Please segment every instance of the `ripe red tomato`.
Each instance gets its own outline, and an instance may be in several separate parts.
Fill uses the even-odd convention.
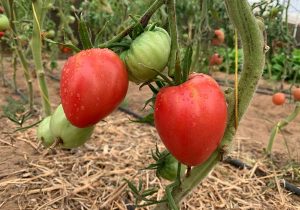
[[[214,32],[215,35],[211,42],[212,45],[214,46],[218,46],[224,43],[225,37],[224,32],[220,29],[216,29]]]
[[[128,87],[128,75],[124,64],[117,54],[108,49],[88,49],[80,52],[69,58],[65,64],[62,70],[60,86],[60,92],[63,108],[67,118],[73,125],[81,128],[90,126],[98,122],[112,112],[122,101],[125,97]]]
[[[0,32],[0,38],[2,38],[5,34],[5,32],[1,31]]]
[[[273,104],[278,105],[283,105],[285,102],[285,94],[280,92],[273,94],[272,99]]]
[[[300,101],[300,88],[297,88],[293,90],[293,97],[295,101]]]
[[[60,50],[61,50],[62,53],[67,54],[71,52],[73,50],[70,48],[65,46],[61,46]]]
[[[212,55],[210,59],[210,64],[209,62],[210,66],[217,65],[221,65],[223,61],[223,58],[217,53],[216,53]]]
[[[182,163],[189,166],[193,166],[198,165],[206,161],[211,154],[218,146],[224,134],[227,118],[227,106],[224,94],[215,80],[208,75],[195,73],[190,76],[188,81],[178,86],[166,87],[161,89],[156,98],[154,113],[155,126],[165,146],[174,157]]]

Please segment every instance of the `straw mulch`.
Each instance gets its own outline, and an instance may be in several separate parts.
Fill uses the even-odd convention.
[[[97,125],[95,132],[91,140],[84,146],[74,150],[50,149],[44,149],[36,140],[34,127],[24,132],[9,133],[14,125],[5,118],[0,119],[0,126],[11,129],[2,129],[0,139],[0,209],[10,210],[19,209],[33,209],[37,210],[56,209],[93,209],[133,209],[134,198],[124,181],[125,178],[135,183],[142,179],[145,187],[155,187],[159,189],[155,197],[160,200],[164,194],[163,186],[170,183],[157,179],[153,171],[141,170],[152,162],[151,155],[151,149],[155,148],[156,142],[162,148],[154,128],[150,126],[130,122],[129,116],[117,111]],[[182,209],[288,209],[300,209],[300,199],[283,189],[280,182],[285,172],[276,170],[261,160],[249,162],[254,166],[253,170],[240,170],[223,163],[218,165],[215,169],[190,196],[188,196],[182,205]],[[262,177],[257,177],[253,171],[258,167],[262,169],[269,175]],[[233,151],[231,155],[235,156],[237,152]],[[151,206],[144,209],[152,209]]]

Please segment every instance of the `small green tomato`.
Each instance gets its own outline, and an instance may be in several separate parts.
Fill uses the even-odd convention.
[[[55,139],[50,129],[50,124],[51,116],[49,116],[44,119],[43,120],[39,125],[37,129],[37,136],[38,140],[40,140],[45,147],[49,147],[54,143]]]
[[[53,114],[50,121],[50,127],[51,131],[55,137],[60,139],[62,143],[62,147],[70,149],[70,148],[74,148],[78,147],[82,145],[89,139],[92,134],[94,129],[94,125],[89,127],[81,128],[76,127],[71,124],[67,119],[64,112],[62,105],[59,105]]]

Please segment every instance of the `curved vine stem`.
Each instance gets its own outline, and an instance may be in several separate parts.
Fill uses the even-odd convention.
[[[240,78],[238,85],[238,102],[239,106],[238,111],[239,121],[247,109],[250,103],[263,70],[265,61],[264,44],[263,32],[261,30],[257,21],[259,21],[253,15],[247,0],[225,0],[227,9],[230,19],[236,28],[240,36],[242,43],[244,54],[244,63]],[[201,182],[220,160],[222,155],[222,148],[229,146],[236,132],[235,125],[235,107],[234,92],[230,94],[228,102],[228,121],[226,130],[220,146],[210,157],[208,160],[201,165],[193,168],[190,176],[183,179],[181,185],[174,188],[172,192],[172,195],[177,205],[179,205],[182,199],[195,187]],[[168,204],[163,203],[156,206],[155,210],[169,209]]]

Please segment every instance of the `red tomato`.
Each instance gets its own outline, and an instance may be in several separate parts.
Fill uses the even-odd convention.
[[[128,76],[125,66],[119,56],[109,49],[88,49],[80,52],[69,58],[65,64],[62,70],[60,86],[60,92],[63,108],[67,118],[73,125],[81,128],[90,126],[98,122],[112,112],[122,101],[125,97],[128,87]]]
[[[65,54],[67,54],[71,52],[73,50],[71,48],[64,46],[61,47],[61,52]]]
[[[280,92],[277,93],[276,93],[272,96],[272,100],[273,104],[278,105],[283,105],[285,102],[285,94]]]
[[[215,80],[208,75],[195,73],[190,76],[188,81],[178,86],[166,87],[161,89],[156,98],[154,114],[155,126],[164,144],[171,154],[182,163],[189,166],[193,166],[198,165],[207,160],[212,153],[218,146],[224,134],[227,118],[227,106],[224,94]]]
[[[293,97],[295,101],[300,101],[300,88],[297,88],[293,90]]]
[[[1,5],[0,7],[0,14],[3,14],[4,13],[4,9]]]
[[[210,64],[211,66],[216,65],[221,65],[223,61],[223,58],[217,53],[216,53],[212,55],[210,59]]]
[[[5,32],[1,31],[0,32],[0,38],[2,38],[5,34]]]
[[[211,42],[212,45],[217,46],[218,46],[224,43],[225,37],[224,32],[220,29],[216,29],[214,33],[215,33],[215,35]]]

